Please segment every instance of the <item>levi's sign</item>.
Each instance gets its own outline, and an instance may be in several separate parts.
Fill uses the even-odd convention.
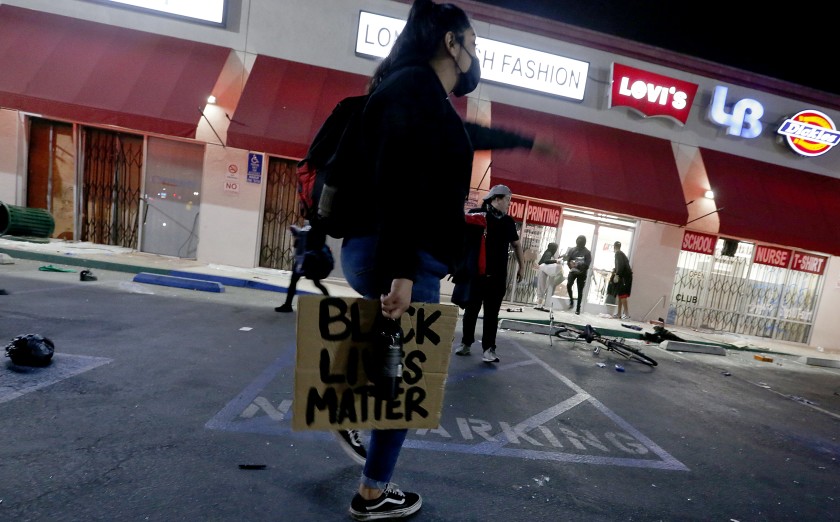
[[[777,132],[785,137],[786,142],[794,152],[803,156],[810,157],[822,155],[840,142],[840,135],[837,131],[833,121],[824,113],[814,110],[804,110],[791,117],[784,120]]]
[[[681,249],[687,251],[704,254],[713,255],[717,241],[717,236],[691,231],[685,231]]]
[[[683,81],[613,62],[612,71],[612,84],[608,103],[608,107],[619,107],[624,106],[632,108],[647,117],[654,117],[659,116],[672,118],[681,125],[685,124],[698,88],[697,84]]]
[[[477,38],[476,43],[477,56],[480,62],[482,80],[490,81],[537,91],[580,101],[584,96],[589,63],[483,38]],[[393,44],[405,25],[406,21],[362,11],[360,13],[356,45],[356,53],[381,58],[387,56]]]

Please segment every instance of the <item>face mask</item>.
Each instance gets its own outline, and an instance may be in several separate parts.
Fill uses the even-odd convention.
[[[481,77],[481,72],[479,60],[476,56],[471,55],[471,63],[467,73],[461,72],[459,76],[457,83],[452,92],[456,96],[461,97],[473,91],[477,86]]]

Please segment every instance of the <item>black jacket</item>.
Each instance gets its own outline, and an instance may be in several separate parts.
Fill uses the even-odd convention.
[[[402,68],[386,77],[371,95],[363,116],[363,132],[367,162],[363,167],[370,170],[360,194],[355,229],[350,235],[375,235],[379,237],[376,268],[385,291],[393,278],[414,279],[418,264],[418,251],[425,250],[451,268],[462,250],[464,227],[464,203],[469,193],[474,149],[531,147],[534,141],[509,132],[496,131],[471,124],[465,124],[456,111],[433,69],[426,64]]]

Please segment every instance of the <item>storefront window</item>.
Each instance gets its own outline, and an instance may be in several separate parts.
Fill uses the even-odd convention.
[[[677,273],[670,300],[667,323],[675,325],[716,332],[727,332],[801,343],[808,343],[823,276],[789,268],[753,263],[755,244],[719,238],[713,255],[681,251]]]

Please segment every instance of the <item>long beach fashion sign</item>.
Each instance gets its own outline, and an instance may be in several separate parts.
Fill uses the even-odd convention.
[[[479,37],[476,41],[476,51],[480,62],[483,80],[509,85],[581,101],[584,97],[589,63]],[[361,11],[359,18],[356,47],[356,53],[381,58],[387,56],[393,44],[406,22],[403,20]]]

